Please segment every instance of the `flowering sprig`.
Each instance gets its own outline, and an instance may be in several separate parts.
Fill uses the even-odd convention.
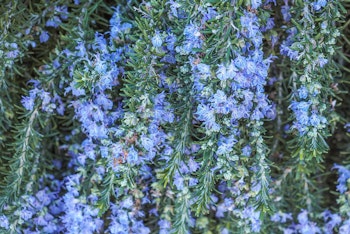
[[[295,55],[287,54],[291,59],[295,69],[290,80],[296,84],[296,89],[292,96],[291,109],[294,113],[295,119],[291,128],[296,129],[301,137],[300,143],[303,145],[309,144],[310,150],[305,150],[306,146],[299,149],[297,154],[302,161],[304,158],[304,152],[318,158],[317,156],[327,151],[328,147],[323,139],[328,133],[327,127],[331,119],[332,115],[326,115],[326,110],[332,108],[327,97],[334,95],[334,91],[329,87],[333,81],[333,74],[325,74],[325,69],[335,69],[330,59],[334,55],[335,47],[335,41],[339,34],[339,28],[333,27],[334,17],[340,17],[340,13],[338,9],[334,7],[337,3],[323,1],[322,3],[316,2],[312,5],[306,4],[297,5],[294,7],[303,10],[305,16],[302,21],[298,22],[294,21],[293,34],[290,35],[288,40],[292,43],[288,48]],[[312,14],[322,14],[324,20],[320,23],[312,21]],[[318,33],[320,43],[311,38]],[[305,54],[308,49],[314,50],[311,54]],[[283,48],[280,53],[285,54]],[[312,160],[306,156],[305,160]],[[299,40],[302,34],[304,39]],[[332,8],[332,12],[328,11]]]
[[[341,18],[337,1],[312,2],[296,3],[290,8],[292,26],[289,30],[289,34],[285,41],[281,44],[281,54],[289,57],[292,70],[290,80],[294,87],[290,97],[290,108],[293,112],[292,123],[290,132],[297,136],[289,141],[289,145],[291,149],[292,156],[295,160],[295,165],[297,177],[304,181],[300,184],[308,184],[308,186],[304,186],[305,192],[309,197],[305,196],[302,200],[307,204],[310,209],[314,200],[310,190],[313,186],[313,182],[308,177],[321,168],[320,164],[323,160],[323,156],[329,149],[325,140],[330,134],[336,114],[333,111],[334,105],[331,101],[335,94],[335,90],[331,88],[337,68],[332,59],[336,49],[335,41],[340,34],[339,30],[334,23],[334,17]],[[323,21],[314,21],[314,15],[322,15]],[[303,11],[303,17],[299,14]]]
[[[212,54],[204,59],[210,61],[212,57],[224,62],[217,66],[216,77],[215,83],[205,79],[211,75],[211,67],[203,63],[196,66],[202,79],[196,87],[200,92],[198,96],[201,103],[198,107],[197,115],[199,120],[205,122],[206,134],[211,135],[210,142],[214,142],[218,141],[217,149],[213,156],[218,158],[217,166],[213,170],[217,170],[223,175],[220,179],[228,180],[237,179],[241,179],[242,174],[233,171],[229,166],[236,165],[236,171],[240,171],[237,166],[249,165],[252,166],[252,159],[256,156],[257,169],[260,170],[256,177],[251,181],[253,186],[260,195],[257,196],[257,204],[264,206],[263,210],[268,209],[268,203],[267,199],[268,195],[267,189],[269,177],[268,175],[269,167],[266,163],[266,158],[267,149],[264,145],[262,135],[264,131],[262,125],[262,118],[273,118],[274,111],[263,93],[265,81],[270,60],[264,60],[261,52],[262,34],[260,31],[259,20],[257,16],[253,13],[243,11],[240,17],[236,16],[235,25],[231,21],[227,27],[221,27],[222,30],[230,30],[234,36],[232,40],[238,40],[241,47],[234,47],[234,42],[228,41],[221,41],[215,47],[211,41],[207,42],[211,50],[226,44],[232,57],[221,57],[221,51],[217,50],[219,54]],[[208,25],[209,29],[220,28],[215,25],[216,20],[212,20],[213,23]],[[250,144],[243,144],[238,139],[245,139]],[[244,129],[245,121],[250,121],[248,128]],[[219,133],[216,139],[213,135],[218,132]]]

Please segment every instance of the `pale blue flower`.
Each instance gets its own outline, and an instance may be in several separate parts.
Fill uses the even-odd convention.
[[[163,41],[160,34],[158,33],[160,32],[156,32],[156,34],[152,37],[151,42],[152,40],[152,45],[157,48],[162,46]]]

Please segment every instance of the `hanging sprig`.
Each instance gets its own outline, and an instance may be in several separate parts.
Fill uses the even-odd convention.
[[[31,185],[30,179],[32,179],[31,174],[31,169],[35,167],[34,163],[37,163],[37,159],[40,155],[40,144],[43,136],[36,130],[40,120],[38,109],[36,106],[32,111],[25,114],[23,118],[25,119],[22,124],[16,127],[16,142],[13,146],[14,156],[10,158],[6,158],[8,161],[7,167],[8,171],[5,175],[5,183],[2,187],[0,195],[0,209],[4,209],[4,206],[9,205],[14,202],[24,193],[32,192],[32,188],[29,186],[25,186],[25,184]]]
[[[326,140],[330,135],[336,120],[336,115],[334,108],[333,98],[336,98],[335,90],[332,88],[338,68],[332,60],[332,58],[336,50],[336,41],[340,34],[339,30],[335,24],[336,19],[341,19],[340,6],[338,1],[319,1],[313,2],[296,2],[290,10],[292,27],[289,30],[289,35],[285,41],[281,44],[281,54],[290,57],[291,71],[290,83],[293,88],[290,97],[290,109],[293,113],[291,118],[292,122],[290,131],[292,138],[289,142],[292,156],[294,159],[294,167],[297,179],[301,181],[301,185],[304,191],[301,199],[303,204],[307,205],[310,211],[317,199],[312,195],[316,189],[316,185],[310,177],[313,173],[323,170],[321,164],[324,160],[324,154],[330,150]],[[316,20],[315,16],[322,16],[322,21]]]

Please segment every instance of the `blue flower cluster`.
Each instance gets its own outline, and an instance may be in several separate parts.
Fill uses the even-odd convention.
[[[304,8],[305,17],[303,19],[304,23],[300,24],[295,24],[287,30],[288,34],[287,38],[281,43],[280,50],[281,54],[290,58],[295,66],[299,66],[298,69],[291,74],[291,81],[295,84],[289,108],[294,112],[294,120],[291,129],[296,129],[301,136],[310,136],[315,139],[322,132],[326,132],[328,128],[329,124],[327,113],[324,112],[326,103],[322,87],[324,86],[322,82],[326,82],[328,78],[323,78],[317,79],[317,77],[323,77],[323,71],[326,66],[331,66],[327,57],[333,54],[333,49],[325,48],[325,44],[334,45],[334,37],[337,37],[337,31],[335,30],[333,35],[330,35],[329,27],[331,19],[328,19],[319,24],[320,28],[315,31],[310,31],[305,36],[303,30],[310,26],[315,27],[316,22],[311,20],[311,8],[318,12],[314,14],[320,14],[322,9],[333,6],[327,5],[327,1],[315,1],[312,5],[306,4]],[[317,33],[321,33],[320,45],[316,47],[317,42],[306,39]],[[305,49],[310,47],[314,48],[313,53],[307,54]],[[286,0],[283,14],[287,15],[288,2]]]
[[[334,168],[338,170],[339,178],[338,176],[338,181],[337,190],[342,194],[344,194],[349,189],[348,186],[348,180],[350,177],[350,170],[348,170],[345,166],[341,166],[341,165],[336,164],[335,163]]]

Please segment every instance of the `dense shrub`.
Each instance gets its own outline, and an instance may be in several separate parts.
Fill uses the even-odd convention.
[[[350,170],[348,132],[349,99],[348,94],[350,32],[348,28],[350,3],[346,1],[328,0],[307,1],[245,0],[162,0],[140,1],[132,0],[104,1],[80,0],[24,1],[4,0],[0,8],[0,173],[0,233],[286,233],[350,233]]]

